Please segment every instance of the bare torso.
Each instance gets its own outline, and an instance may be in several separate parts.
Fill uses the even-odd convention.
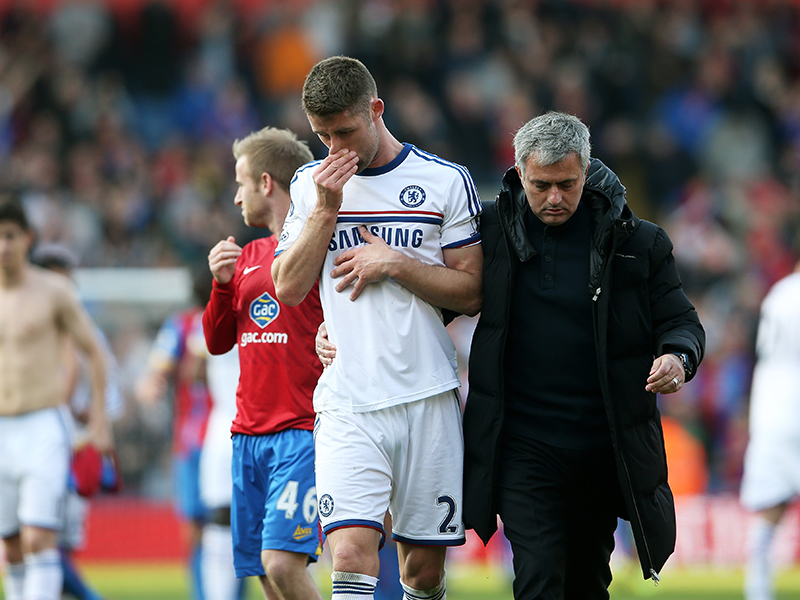
[[[66,401],[66,377],[63,356],[63,350],[71,319],[81,319],[75,308],[77,297],[69,281],[66,277],[32,266],[27,268],[20,283],[8,288],[0,286],[0,415],[9,416],[57,406]]]

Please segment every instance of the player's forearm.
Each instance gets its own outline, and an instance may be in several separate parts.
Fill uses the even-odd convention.
[[[89,353],[92,400],[89,416],[88,427],[91,440],[100,452],[107,452],[113,450],[113,442],[111,431],[106,412],[106,403],[105,399],[106,387],[106,362],[102,352],[98,348],[96,352]]]
[[[213,355],[223,354],[231,350],[237,341],[237,327],[236,316],[233,310],[234,293],[230,285],[222,285],[215,283],[208,303],[202,317],[203,331],[208,351]]]
[[[298,239],[285,251],[275,259],[272,269],[272,275],[278,299],[285,304],[293,306],[301,303],[319,277],[339,212],[329,209],[317,208],[310,214]]]
[[[387,276],[430,304],[471,316],[479,312],[482,302],[482,270],[470,271],[460,270],[444,266],[430,265],[401,254],[401,259],[391,265],[387,272]]]

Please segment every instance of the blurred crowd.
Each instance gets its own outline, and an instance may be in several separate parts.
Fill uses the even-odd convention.
[[[360,58],[376,76],[389,128],[399,138],[469,167],[484,199],[494,198],[504,171],[513,163],[512,135],[521,124],[543,111],[556,108],[577,115],[591,127],[594,155],[616,171],[627,188],[629,202],[641,217],[657,221],[672,237],[685,288],[697,307],[708,334],[708,353],[696,379],[679,394],[664,399],[661,407],[699,440],[707,455],[708,492],[737,491],[744,447],[754,336],[760,301],[771,285],[790,270],[800,254],[800,2],[787,0],[170,0],[6,0],[0,3],[0,187],[21,193],[41,241],[65,243],[80,256],[81,267],[204,267],[209,248],[229,234],[244,242],[260,232],[246,231],[234,202],[232,140],[265,125],[289,127],[308,140],[316,157],[325,155],[300,109],[299,95],[306,73],[317,60],[338,53]]]

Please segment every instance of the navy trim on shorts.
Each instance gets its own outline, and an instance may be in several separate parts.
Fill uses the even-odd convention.
[[[383,548],[386,539],[386,535],[382,524],[369,520],[349,519],[330,523],[322,529],[326,536],[331,532],[339,529],[355,527],[362,527],[374,529],[380,532],[381,538],[379,545],[379,550]]]
[[[458,546],[463,545],[467,542],[465,536],[460,538],[447,540],[435,539],[412,539],[396,534],[392,534],[392,539],[398,542],[409,545],[420,546],[425,546],[429,547],[434,546]]]

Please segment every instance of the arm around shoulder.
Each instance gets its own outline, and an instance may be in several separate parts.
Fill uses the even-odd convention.
[[[411,258],[406,257],[404,261],[398,263],[399,267],[386,274],[429,303],[440,308],[471,316],[475,315],[481,310],[482,299],[483,254],[480,243],[468,247],[443,250],[444,267],[425,264]]]

